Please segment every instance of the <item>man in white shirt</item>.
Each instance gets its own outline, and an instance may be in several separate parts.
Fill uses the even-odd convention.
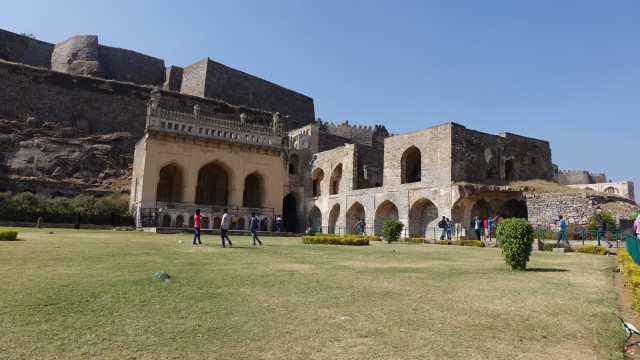
[[[232,247],[232,243],[227,234],[231,224],[232,218],[228,213],[226,208],[224,208],[223,211],[223,215],[221,221],[221,227],[220,231],[222,244],[222,247],[226,247],[225,244],[225,238],[227,239],[229,243],[229,247]]]

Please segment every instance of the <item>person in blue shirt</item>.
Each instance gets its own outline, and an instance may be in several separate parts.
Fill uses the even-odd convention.
[[[253,243],[254,247],[256,245],[256,241],[261,245],[263,244],[260,240],[257,235],[258,224],[258,220],[256,216],[255,212],[251,212],[251,216],[252,216],[249,222],[249,229],[251,234],[252,234]]]
[[[570,244],[566,237],[566,228],[567,224],[565,219],[564,219],[562,215],[560,215],[559,218],[559,230],[558,234],[557,243],[560,243],[561,241],[566,242],[569,246]]]
[[[602,215],[598,215],[598,226],[597,237],[598,245],[600,245],[600,240],[603,239],[609,246],[610,249],[613,245],[606,237],[606,223],[604,219],[603,220]]]

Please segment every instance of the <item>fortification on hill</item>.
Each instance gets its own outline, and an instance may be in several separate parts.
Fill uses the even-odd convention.
[[[371,127],[316,120],[312,98],[205,58],[187,67],[165,66],[163,60],[131,51],[101,45],[96,35],[78,35],[54,45],[0,29],[0,141],[3,157],[0,167],[0,190],[13,192],[30,191],[56,196],[72,196],[84,192],[131,191],[131,206],[141,227],[189,227],[192,213],[198,207],[213,220],[207,226],[218,227],[221,208],[226,206],[238,215],[237,230],[246,228],[251,210],[259,213],[262,229],[272,229],[276,215],[282,214],[284,230],[296,232],[311,227],[334,233],[353,232],[357,221],[363,218],[375,234],[385,219],[401,220],[407,227],[407,236],[428,236],[425,229],[434,227],[441,215],[450,217],[457,228],[467,227],[475,216],[527,217],[538,226],[554,227],[557,216],[562,213],[573,225],[585,222],[589,211],[596,211],[608,203],[621,202],[633,207],[635,203],[617,196],[589,195],[569,198],[562,194],[542,198],[527,188],[508,186],[509,181],[538,179],[568,183],[584,182],[607,183],[604,174],[558,171],[552,160],[549,142],[508,133],[494,135],[475,131],[451,122],[404,134],[390,134],[384,124]],[[633,184],[627,184],[628,193],[605,191],[633,199]]]

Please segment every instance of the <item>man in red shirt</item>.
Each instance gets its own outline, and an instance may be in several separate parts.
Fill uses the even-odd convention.
[[[196,209],[196,211],[194,217],[194,236],[193,243],[194,245],[198,244],[202,244],[200,237],[200,231],[202,222],[206,219],[206,216],[200,215],[200,209]],[[197,239],[198,243],[195,243]]]

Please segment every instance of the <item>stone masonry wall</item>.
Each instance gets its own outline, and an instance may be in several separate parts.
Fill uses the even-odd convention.
[[[558,216],[562,214],[569,224],[582,226],[586,224],[593,213],[599,210],[608,203],[628,203],[631,213],[636,206],[633,201],[614,196],[605,196],[582,193],[529,193],[525,193],[528,212],[528,220],[532,223],[534,227],[541,227],[557,230],[557,224]],[[624,218],[628,217],[628,214],[620,213],[614,213],[614,219]]]
[[[106,78],[119,81],[130,82],[137,84],[157,86],[162,85],[165,79],[165,65],[164,60],[142,54],[129,50],[101,45],[99,45],[99,61],[104,71]]]
[[[353,143],[350,139],[343,137],[323,132],[319,132],[318,148],[318,152],[321,152],[333,149],[342,146],[346,143]]]
[[[177,92],[180,92],[181,86],[183,79],[183,75],[184,69],[180,67],[174,66],[170,66],[166,68],[165,75],[165,82],[163,85],[162,89],[165,90]]]
[[[588,184],[603,183],[607,182],[605,174],[601,173],[597,174],[593,174],[583,170],[576,171],[568,170],[558,170],[558,182],[565,185]]]
[[[367,145],[355,144],[355,155],[354,163],[358,164],[354,170],[354,189],[363,189],[375,187],[376,183],[383,186],[384,151]]]
[[[4,30],[0,29],[0,59],[20,63],[26,64],[31,66],[49,68],[51,67],[51,57],[55,45]]]

